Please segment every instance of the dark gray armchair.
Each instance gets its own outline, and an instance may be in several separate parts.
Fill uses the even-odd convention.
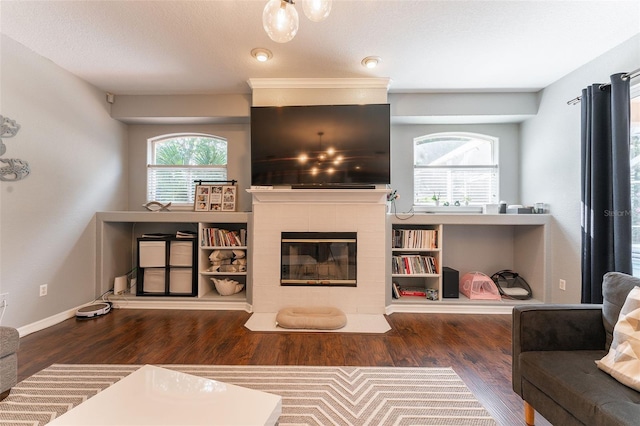
[[[603,286],[605,305],[520,305],[513,309],[513,347],[512,380],[513,390],[524,399],[526,424],[533,425],[535,409],[554,425],[570,426],[575,425],[638,425],[640,421],[640,393],[623,385],[597,367],[595,361],[601,359],[608,351],[614,327],[627,295],[634,286],[640,286],[640,280],[621,273],[610,273],[605,275]]]

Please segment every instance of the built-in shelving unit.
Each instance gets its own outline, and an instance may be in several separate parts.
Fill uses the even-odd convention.
[[[145,234],[157,233],[176,234],[180,231],[188,231],[198,235],[192,240],[195,247],[193,267],[196,281],[192,297],[185,297],[185,293],[176,291],[173,295],[170,288],[157,295],[147,293],[139,296],[135,292],[112,297],[117,307],[142,308],[215,309],[250,310],[251,279],[250,266],[246,264],[246,271],[235,273],[229,272],[219,273],[207,271],[211,263],[208,258],[211,252],[218,249],[227,249],[231,247],[219,246],[201,245],[200,230],[209,226],[232,230],[245,230],[244,235],[250,232],[251,212],[125,212],[100,212],[96,213],[97,246],[96,293],[101,294],[112,288],[115,277],[123,275],[138,266],[138,239]],[[210,280],[211,276],[232,277],[246,286],[241,293],[228,296],[219,296]],[[245,251],[248,263],[250,251],[247,244],[232,248]]]
[[[442,255],[442,227],[438,225],[416,225],[394,224],[391,229],[391,272],[392,284],[396,286],[394,291],[404,300],[440,300],[442,293],[442,280],[441,275]],[[407,292],[422,294],[424,290],[425,296],[401,294]]]
[[[509,313],[514,303],[549,303],[551,295],[549,273],[548,227],[551,217],[547,215],[473,214],[427,214],[399,215],[387,214],[383,240],[386,247],[385,274],[386,287],[383,302],[387,313],[406,312]],[[97,242],[96,294],[100,295],[113,287],[115,277],[127,274],[137,265],[137,239],[148,233],[160,233],[175,234],[183,229],[195,233],[197,290],[192,297],[180,297],[169,292],[157,297],[153,295],[137,296],[134,292],[115,297],[116,307],[184,309],[238,309],[251,311],[254,300],[252,256],[256,237],[253,233],[254,219],[251,212],[101,212],[96,214]],[[457,298],[443,298],[442,267],[449,267],[459,271],[460,276],[472,271],[480,271],[490,275],[502,269],[514,269],[527,280],[533,291],[533,301],[474,301],[461,295]],[[437,266],[435,273],[394,273],[391,268],[393,256],[432,256]],[[215,250],[242,250],[247,260],[246,270],[208,270],[212,264],[209,258]],[[394,232],[402,229],[436,231],[435,245],[427,247],[401,245],[394,247],[393,238]],[[207,228],[217,228],[244,234],[244,241],[238,246],[202,244],[202,231]],[[414,297],[392,298],[392,284],[395,280],[406,286],[437,290],[436,300]],[[228,296],[219,296],[211,280],[212,277],[230,278],[246,285],[242,292]],[[277,262],[276,258],[271,259],[271,253],[265,252],[264,258]],[[291,195],[275,191],[277,196]]]
[[[388,288],[386,292],[387,313],[400,312],[450,312],[473,313],[509,313],[515,303],[536,303],[549,302],[550,296],[548,273],[547,227],[550,215],[472,214],[428,214],[396,215],[388,214],[387,218],[389,263],[387,275]],[[471,300],[460,294],[458,298],[443,298],[442,267],[449,267],[458,271],[461,278],[466,272],[479,271],[489,275],[503,269],[511,269],[520,273],[532,287],[534,299],[527,301],[499,301]],[[399,253],[424,253],[438,259],[438,274],[394,274],[392,259]],[[398,248],[393,236],[401,229],[438,230],[438,246],[430,249],[412,249],[405,247]],[[410,287],[438,289],[438,297],[434,300],[416,296],[393,298],[393,282]]]
[[[246,299],[248,269],[247,222],[234,223],[224,222],[208,222],[199,224],[199,285],[198,296],[221,301],[231,300],[235,301]],[[244,285],[242,292],[231,295],[220,295],[212,281],[213,278],[218,279],[230,279]]]

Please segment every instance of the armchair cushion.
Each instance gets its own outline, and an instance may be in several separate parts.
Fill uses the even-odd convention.
[[[513,390],[522,396],[522,363],[519,357],[527,352],[552,351],[600,350],[604,353],[605,332],[602,319],[602,305],[536,305],[519,305],[513,308],[513,316],[512,341],[513,345],[512,382]],[[599,358],[593,358],[592,363],[595,368],[594,360]]]
[[[545,351],[524,353],[520,358],[523,377],[523,399],[545,414],[545,407],[536,401],[537,395],[544,395],[577,419],[577,424],[594,425],[608,425],[615,424],[626,425],[637,424],[640,393],[622,385],[610,376],[597,368],[594,360],[601,358],[607,352],[603,350],[587,350],[583,351]],[[570,424],[570,422],[554,423],[555,424]]]

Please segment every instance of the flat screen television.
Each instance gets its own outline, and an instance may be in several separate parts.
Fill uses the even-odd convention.
[[[284,185],[295,187],[363,187],[390,183],[390,104],[370,104],[366,105],[331,105],[264,107],[251,107],[251,184],[255,186]]]

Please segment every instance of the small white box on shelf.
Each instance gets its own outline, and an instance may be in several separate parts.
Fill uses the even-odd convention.
[[[482,210],[483,214],[497,214],[499,213],[500,205],[498,204],[485,204]]]
[[[170,255],[169,266],[192,266],[193,262],[193,241],[171,241],[170,246]]]
[[[170,293],[192,293],[192,273],[191,269],[170,269]]]
[[[158,267],[164,267],[166,262],[166,254],[165,249],[166,245],[166,241],[139,241],[139,255],[140,261],[138,266],[141,268]]]
[[[165,293],[165,269],[155,268],[149,268],[144,270],[144,274],[143,291],[146,293]]]

